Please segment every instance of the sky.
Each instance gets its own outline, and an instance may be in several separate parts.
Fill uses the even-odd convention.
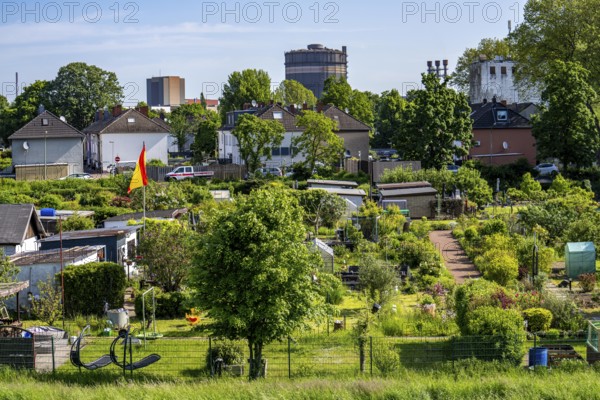
[[[448,59],[452,72],[458,58],[467,47],[475,47],[482,38],[507,36],[509,19],[513,27],[522,20],[525,1],[502,0],[494,1],[388,1],[329,0],[199,1],[186,0],[162,1],[6,1],[0,2],[0,70],[1,94],[13,101],[15,93],[15,73],[19,72],[19,87],[41,80],[53,80],[61,66],[74,62],[85,62],[115,73],[124,89],[126,105],[134,105],[139,101],[146,101],[146,79],[155,76],[177,75],[186,79],[186,98],[196,98],[204,91],[206,98],[217,98],[230,73],[249,68],[262,69],[268,72],[274,86],[285,79],[284,52],[316,43],[337,49],[348,46],[349,81],[353,88],[379,93],[395,88],[402,93],[419,86],[421,73],[426,70],[427,61]]]

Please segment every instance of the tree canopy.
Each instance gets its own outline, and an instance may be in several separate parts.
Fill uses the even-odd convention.
[[[266,103],[270,101],[271,93],[271,79],[267,72],[263,70],[247,69],[240,72],[236,71],[229,75],[227,83],[224,86],[219,109],[223,124],[226,118],[226,113],[237,109],[241,109],[245,103],[251,103],[253,100],[259,103]]]
[[[589,81],[598,93],[600,89],[600,43],[598,29],[600,25],[600,0],[528,0],[524,8],[523,22],[519,24],[509,37],[512,56],[518,64],[516,74],[520,81],[524,78],[536,84],[543,83],[553,60],[561,60],[565,62],[578,62],[590,72]]]
[[[395,88],[391,90],[383,92],[377,104],[375,126],[375,135],[372,141],[372,146],[378,148],[386,148],[391,147],[391,140],[399,133],[402,119],[402,113],[406,106],[406,101]]]
[[[114,72],[106,71],[96,66],[80,62],[75,62],[60,68],[56,77],[51,83],[49,88],[50,92],[51,107],[57,115],[63,115],[69,124],[80,130],[85,128],[93,122],[95,112],[100,108],[121,103],[123,96],[123,91]]]
[[[403,116],[398,133],[393,140],[396,149],[403,155],[404,159],[421,160],[423,168],[441,168],[448,164],[453,162],[453,156],[463,156],[468,154],[472,137],[472,120],[470,116],[470,108],[465,95],[447,87],[447,81],[441,81],[433,74],[422,74],[422,81],[424,88],[410,91],[407,96],[408,103],[402,115]]]
[[[346,110],[351,115],[362,122],[372,127],[375,119],[374,112],[373,98],[371,93],[367,92],[362,92],[351,87],[345,77],[330,76],[325,82],[324,91],[321,98],[321,102],[325,104],[330,104],[334,105],[342,110]]]
[[[566,166],[573,164],[579,166],[590,166],[596,159],[596,155],[600,147],[600,126],[591,106],[597,99],[596,93],[588,81],[590,73],[577,63],[559,61],[555,61],[549,65],[550,71],[544,79],[545,87],[542,93],[542,98],[545,103],[541,108],[541,112],[533,117],[533,134],[536,139],[536,146],[539,158],[558,158]]]
[[[301,105],[305,104],[310,107],[316,106],[317,100],[312,91],[303,86],[301,83],[294,80],[284,80],[275,91],[273,94],[274,101],[287,106],[290,105]]]
[[[261,166],[261,158],[264,157],[269,161],[272,157],[272,148],[280,146],[284,137],[285,129],[279,121],[275,120],[265,120],[250,114],[241,115],[237,125],[232,133],[237,138],[241,158],[242,158],[248,167],[249,171],[253,172]]]
[[[297,126],[305,129],[299,136],[294,137],[293,144],[305,158],[304,164],[307,166],[309,171],[313,171],[318,162],[329,164],[335,163],[341,157],[343,150],[343,140],[333,131],[337,129],[337,123],[321,113],[307,110],[297,117]]]
[[[220,126],[220,119],[218,113],[211,110],[206,110],[205,114],[198,123],[194,143],[191,145],[194,153],[194,159],[197,161],[201,161],[207,157],[216,154],[217,148],[217,131]]]
[[[197,304],[207,310],[213,321],[214,335],[234,339],[247,338],[250,353],[250,378],[259,377],[263,346],[275,340],[285,337],[301,326],[318,311],[322,301],[312,280],[312,274],[323,264],[319,254],[311,251],[304,242],[306,232],[302,223],[303,213],[294,196],[284,189],[254,190],[249,196],[239,200],[235,209],[228,212],[217,212],[212,230],[202,237],[199,253],[194,262],[192,283],[197,291]]]

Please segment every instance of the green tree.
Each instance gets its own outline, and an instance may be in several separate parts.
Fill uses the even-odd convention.
[[[383,304],[391,297],[395,286],[398,280],[396,272],[393,267],[386,265],[381,261],[376,259],[371,255],[367,254],[362,257],[360,261],[360,282],[361,286],[372,300]]]
[[[197,131],[199,124],[203,119],[206,113],[206,111],[201,104],[185,104],[178,107],[172,111],[168,118],[170,127],[170,135],[174,138],[178,148],[178,152],[183,152],[186,144],[188,135]]]
[[[559,60],[566,62],[578,62],[591,73],[588,78],[590,83],[596,92],[600,91],[600,42],[598,38],[598,28],[600,24],[600,15],[597,11],[600,7],[600,0],[528,0],[524,8],[523,22],[519,24],[509,37],[511,44],[511,53],[517,64],[516,74],[521,81],[524,79],[536,84],[544,84],[551,67],[552,61]]]
[[[510,56],[509,44],[506,39],[488,38],[483,38],[475,48],[467,48],[458,59],[455,71],[451,78],[451,83],[458,88],[459,92],[467,93],[469,92],[470,84],[470,68],[472,63],[478,61],[480,56],[485,56],[487,60],[492,60],[497,56],[501,56],[507,58]]]
[[[139,101],[134,108],[139,109],[143,107],[148,107],[148,116],[150,119],[159,118],[160,118],[160,113],[156,111],[149,107],[147,103],[143,101]]]
[[[259,378],[264,345],[289,335],[301,326],[321,309],[323,300],[318,294],[318,287],[312,281],[312,276],[322,263],[321,257],[308,249],[304,242],[306,232],[302,223],[303,213],[293,195],[283,189],[255,190],[248,196],[239,200],[235,209],[229,212],[220,212],[215,215],[214,229],[202,237],[200,250],[193,267],[193,285],[197,292],[196,303],[207,310],[213,322],[214,335],[234,339],[245,338],[248,343],[250,363],[250,379]]]
[[[54,281],[53,277],[48,277],[46,281],[40,281],[36,284],[39,290],[39,297],[35,298],[32,303],[32,313],[41,321],[51,326],[62,314],[62,292],[59,286]]]
[[[545,103],[541,108],[541,112],[533,117],[533,135],[536,139],[536,147],[539,159],[552,158],[559,158],[565,167],[572,164],[582,167],[591,165],[596,159],[596,155],[600,148],[600,126],[591,105],[597,100],[596,91],[588,84],[589,72],[577,63],[557,61],[550,64],[550,71],[545,78],[545,88],[542,93],[542,98]]]
[[[9,257],[4,254],[4,250],[0,248],[0,283],[7,283],[15,281],[17,275],[20,269],[11,262]]]
[[[337,129],[337,123],[324,115],[313,111],[307,110],[297,117],[296,125],[305,129],[299,136],[294,137],[293,144],[305,158],[305,164],[310,172],[314,170],[317,162],[321,162],[327,164],[335,163],[340,157],[343,151],[343,140],[333,131]]]
[[[299,203],[305,211],[305,221],[315,227],[315,234],[317,234],[320,226],[323,225],[331,227],[340,219],[346,210],[346,201],[337,195],[320,189],[313,190],[299,191],[298,194]]]
[[[453,161],[453,156],[464,156],[468,154],[472,137],[472,120],[470,116],[470,110],[466,96],[447,87],[447,81],[441,81],[433,74],[422,74],[423,89],[410,91],[407,96],[408,104],[404,112],[399,132],[394,139],[395,146],[403,155],[404,159],[420,160],[424,168],[442,168]],[[456,143],[460,141],[461,145],[457,147]]]
[[[194,160],[198,162],[202,161],[208,157],[217,155],[217,141],[218,129],[221,125],[219,115],[215,112],[211,110],[207,110],[204,116],[198,123],[194,141],[192,148],[194,155]]]
[[[352,88],[345,77],[330,76],[325,82],[324,87],[324,91],[321,97],[321,102],[325,104],[331,104],[342,110],[347,111],[351,115],[369,126],[373,126],[375,120],[373,98],[372,94],[368,92],[362,92]]]
[[[173,292],[179,290],[186,278],[191,267],[194,248],[194,233],[187,225],[178,221],[164,221],[146,220],[146,226],[139,244],[138,251],[141,256],[148,275],[153,278],[161,288],[167,292]]]
[[[286,105],[301,105],[306,104],[310,107],[316,106],[317,100],[312,91],[308,89],[300,83],[294,80],[284,80],[275,91],[273,94],[274,101]]]
[[[62,223],[62,227],[63,231],[78,231],[94,229],[95,227],[93,218],[87,218],[76,213],[70,217],[63,222]]]
[[[248,167],[249,171],[254,171],[261,166],[261,158],[263,157],[267,160],[272,159],[272,148],[280,146],[284,137],[285,129],[279,121],[273,120],[265,120],[250,114],[241,115],[237,125],[232,133],[237,139],[241,158],[242,158]]]
[[[376,111],[375,128],[375,134],[372,142],[372,146],[378,148],[386,148],[391,147],[393,138],[399,134],[402,120],[402,113],[406,106],[406,101],[395,88],[390,91],[386,91],[381,94]]]
[[[237,109],[241,109],[245,103],[251,103],[253,100],[259,103],[265,103],[269,102],[271,95],[271,80],[267,72],[262,70],[246,69],[241,72],[234,72],[228,77],[228,81],[224,86],[219,108],[222,123],[226,123],[226,113]]]
[[[7,138],[30,121],[37,115],[40,105],[54,112],[49,96],[49,81],[36,81],[24,88],[21,94],[16,97],[12,105],[5,105],[5,108],[0,107],[0,137],[4,140],[5,144],[8,143]]]
[[[80,130],[85,128],[93,122],[95,112],[100,108],[121,103],[123,96],[123,91],[114,72],[106,71],[96,66],[80,62],[75,62],[60,68],[56,77],[50,84],[50,92],[52,108],[56,113],[65,117],[68,123]]]
[[[200,103],[203,109],[206,110],[207,110],[207,102],[203,92],[201,92],[200,97]]]

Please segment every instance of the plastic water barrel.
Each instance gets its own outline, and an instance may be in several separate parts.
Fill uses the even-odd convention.
[[[55,217],[56,215],[56,210],[52,208],[42,208],[40,211],[40,216],[45,217]]]
[[[529,349],[529,367],[540,366],[547,367],[548,363],[548,349],[544,347],[535,347]]]

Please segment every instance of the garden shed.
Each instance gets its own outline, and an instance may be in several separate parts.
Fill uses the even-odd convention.
[[[569,278],[577,279],[579,275],[587,273],[596,273],[596,251],[593,242],[572,242],[567,244],[565,250],[565,259],[566,273]]]

